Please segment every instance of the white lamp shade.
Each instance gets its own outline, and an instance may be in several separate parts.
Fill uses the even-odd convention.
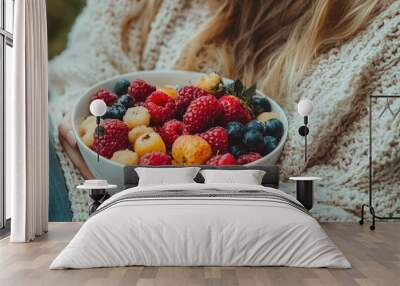
[[[106,113],[107,109],[107,105],[106,104],[103,100],[99,99],[95,99],[97,100],[93,100],[90,104],[90,110],[91,114],[97,117],[98,116],[102,116]]]
[[[313,104],[311,100],[305,99],[301,99],[303,100],[300,100],[297,107],[298,107],[298,112],[302,117],[308,116],[312,113],[313,109]]]

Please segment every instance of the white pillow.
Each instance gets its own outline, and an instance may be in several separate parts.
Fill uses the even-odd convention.
[[[138,185],[140,186],[157,185],[174,184],[195,183],[194,179],[199,172],[200,168],[196,167],[172,168],[147,168],[139,167],[134,169],[139,177],[139,181]]]
[[[211,169],[207,170],[203,170],[200,172],[204,178],[206,184],[211,183],[226,183],[241,184],[260,185],[262,184],[262,180],[266,172],[261,170],[224,170]]]

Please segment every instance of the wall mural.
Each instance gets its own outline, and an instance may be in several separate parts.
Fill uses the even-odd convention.
[[[50,123],[50,221],[82,221],[88,218],[88,193],[75,187],[85,179],[96,178],[106,179],[122,188],[124,181],[124,166],[149,165],[157,166],[164,165],[257,165],[282,164],[284,172],[282,188],[293,194],[295,185],[287,180],[289,175],[307,175],[307,170],[289,170],[283,161],[294,145],[285,141],[294,140],[298,149],[300,165],[303,164],[303,138],[296,132],[302,123],[302,119],[297,118],[298,126],[291,126],[295,113],[271,98],[257,91],[255,85],[247,86],[240,80],[225,79],[210,66],[207,73],[165,71],[166,67],[157,65],[141,66],[140,70],[155,70],[155,72],[137,72],[138,67],[131,68],[130,63],[135,62],[135,45],[128,47],[121,43],[122,54],[110,48],[108,41],[117,41],[126,19],[117,20],[101,33],[87,30],[102,21],[102,9],[89,11],[83,0],[62,0],[47,2],[49,35],[49,110]],[[333,194],[324,191],[338,189],[331,177],[318,185],[321,190],[317,195],[318,206],[312,211],[319,220],[342,220],[353,221],[357,219],[361,204],[365,202],[368,188],[366,184],[354,194],[348,196],[342,193]],[[379,195],[380,211],[393,216],[400,197],[396,194],[387,196]],[[378,116],[385,117],[384,110],[392,116],[399,111],[393,111],[399,104],[391,107],[388,101],[377,105]],[[106,105],[105,113],[97,119],[90,107],[95,100],[102,100]],[[323,159],[314,157],[312,164],[322,166]],[[99,60],[95,64],[85,60],[85,56]],[[311,128],[318,129],[317,122],[310,122]],[[389,206],[384,200],[388,198],[392,199]],[[115,14],[123,13],[115,7]],[[125,35],[134,37],[133,31]],[[151,57],[152,52],[147,51],[147,56]],[[124,66],[124,57],[129,58]],[[91,18],[84,15],[91,12]],[[367,105],[361,112],[365,114]],[[293,110],[296,100],[291,105]],[[367,150],[369,145],[362,145]],[[362,141],[367,142],[367,136]]]

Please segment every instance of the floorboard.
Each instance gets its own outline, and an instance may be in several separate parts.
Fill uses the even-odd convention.
[[[81,223],[50,223],[49,233],[29,244],[10,244],[8,238],[0,240],[0,286],[15,286],[22,285],[37,286],[55,285],[60,286],[87,285],[97,285],[176,286],[184,285],[203,286],[213,286],[217,285],[238,286],[294,285],[303,286],[335,285],[358,286],[400,286],[399,278],[400,268],[400,223],[379,223],[375,232],[368,230],[368,225],[361,226],[353,223],[323,223],[322,225],[331,238],[345,254],[352,264],[353,268],[348,270],[338,269],[314,269],[279,267],[132,267],[77,270],[62,270],[52,271],[48,270],[48,266],[55,257],[66,245],[80,227]]]

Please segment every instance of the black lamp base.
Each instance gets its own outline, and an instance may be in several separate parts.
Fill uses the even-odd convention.
[[[101,204],[103,202],[111,196],[105,191],[107,190],[103,189],[90,189],[89,192],[89,196],[92,200],[92,202],[89,207],[89,215],[90,215],[96,211],[97,209]]]
[[[307,210],[311,210],[313,206],[314,199],[313,194],[313,181],[311,180],[299,180],[297,181],[296,182],[296,199],[302,203]]]
[[[304,125],[300,127],[298,131],[300,135],[304,137],[308,135],[309,133],[309,128],[306,126]]]

